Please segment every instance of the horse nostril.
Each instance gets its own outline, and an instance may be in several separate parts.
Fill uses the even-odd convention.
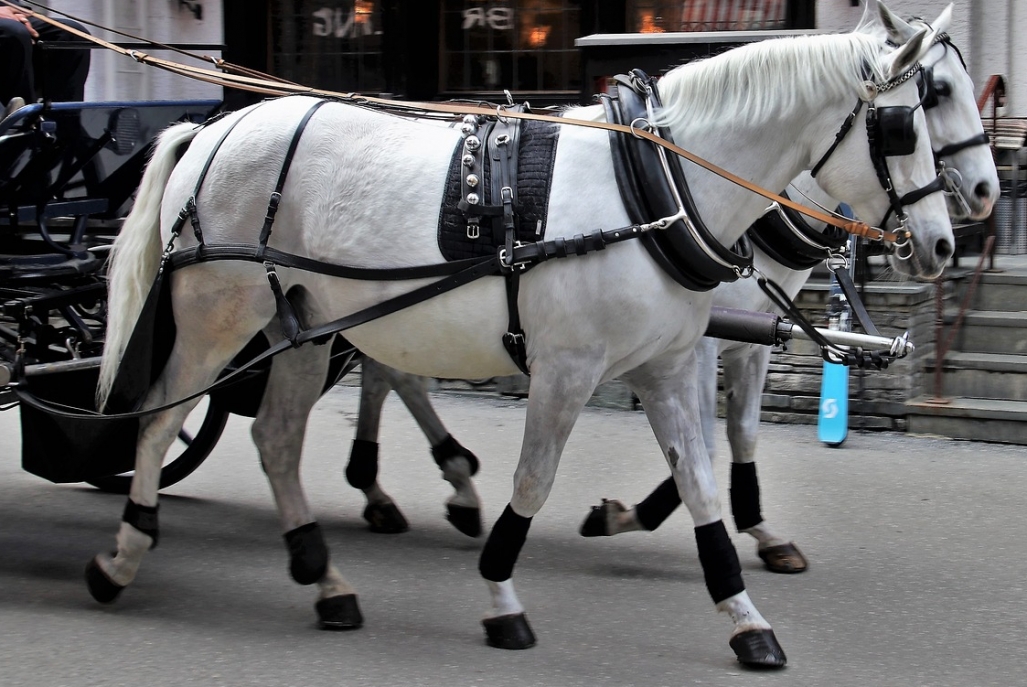
[[[946,239],[941,239],[936,243],[935,252],[939,262],[947,261],[953,253],[953,247],[951,242]]]
[[[984,199],[990,198],[992,193],[990,185],[986,182],[981,182],[975,186],[974,192],[976,197]]]

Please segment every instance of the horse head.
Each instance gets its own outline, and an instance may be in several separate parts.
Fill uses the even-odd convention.
[[[921,27],[933,28],[936,36],[923,60],[924,68],[918,78],[929,130],[940,172],[950,185],[948,197],[950,215],[956,219],[982,220],[990,214],[999,194],[999,181],[994,161],[978,111],[972,82],[961,54],[946,32],[951,24],[953,6],[951,4],[931,23],[918,18],[903,21],[883,5],[879,5],[880,17],[890,40],[897,44],[906,41]]]
[[[830,194],[849,203],[857,216],[882,228],[898,232],[902,237],[891,249],[889,258],[896,271],[918,278],[931,279],[940,274],[955,249],[951,221],[940,192],[945,188],[943,180],[936,175],[933,149],[916,77],[922,70],[922,61],[942,32],[924,26],[915,30],[898,45],[885,39],[879,26],[866,24],[851,35],[871,38],[869,42],[854,44],[863,46],[863,83],[858,89],[858,101],[846,122],[835,132],[824,137],[811,151],[810,166],[819,184]]]

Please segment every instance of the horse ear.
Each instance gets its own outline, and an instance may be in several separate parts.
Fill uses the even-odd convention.
[[[887,33],[889,40],[894,43],[900,45],[906,42],[915,34],[916,30],[908,23],[895,14],[883,3],[878,3],[878,11],[880,19]]]
[[[954,3],[950,3],[941,13],[932,25],[935,32],[940,33],[947,31],[951,24],[954,8]]]
[[[900,47],[886,57],[883,71],[885,80],[890,80],[902,74],[913,66],[930,47],[930,42],[924,42],[924,38],[928,35],[928,29],[924,27],[917,31]]]

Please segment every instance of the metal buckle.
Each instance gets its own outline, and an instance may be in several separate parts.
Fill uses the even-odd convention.
[[[498,252],[498,257],[501,270],[511,271],[518,270],[523,271],[527,269],[527,268],[531,261],[512,262],[512,255],[508,262],[508,255],[505,247],[501,247]],[[513,245],[515,249],[525,244],[516,240]]]

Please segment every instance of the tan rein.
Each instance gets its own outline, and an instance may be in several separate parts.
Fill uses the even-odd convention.
[[[143,63],[194,79],[225,87],[276,96],[301,94],[332,97],[358,104],[365,103],[383,105],[393,109],[454,114],[458,115],[473,114],[549,122],[561,125],[581,126],[611,131],[646,139],[735,184],[778,204],[792,209],[810,218],[842,229],[850,234],[870,240],[894,243],[911,239],[909,232],[898,233],[873,227],[863,222],[839,217],[806,207],[787,198],[766,190],[646,130],[607,122],[593,122],[533,113],[506,111],[500,106],[490,108],[482,105],[388,100],[359,94],[320,90],[295,84],[247,69],[239,69],[264,78],[227,74],[158,58],[146,53],[121,47],[61,23],[22,6],[16,6],[6,0],[0,0],[5,5],[15,7],[27,14],[105,48]],[[208,60],[222,68],[231,68],[223,61],[208,56]],[[158,45],[148,40],[149,45]]]

